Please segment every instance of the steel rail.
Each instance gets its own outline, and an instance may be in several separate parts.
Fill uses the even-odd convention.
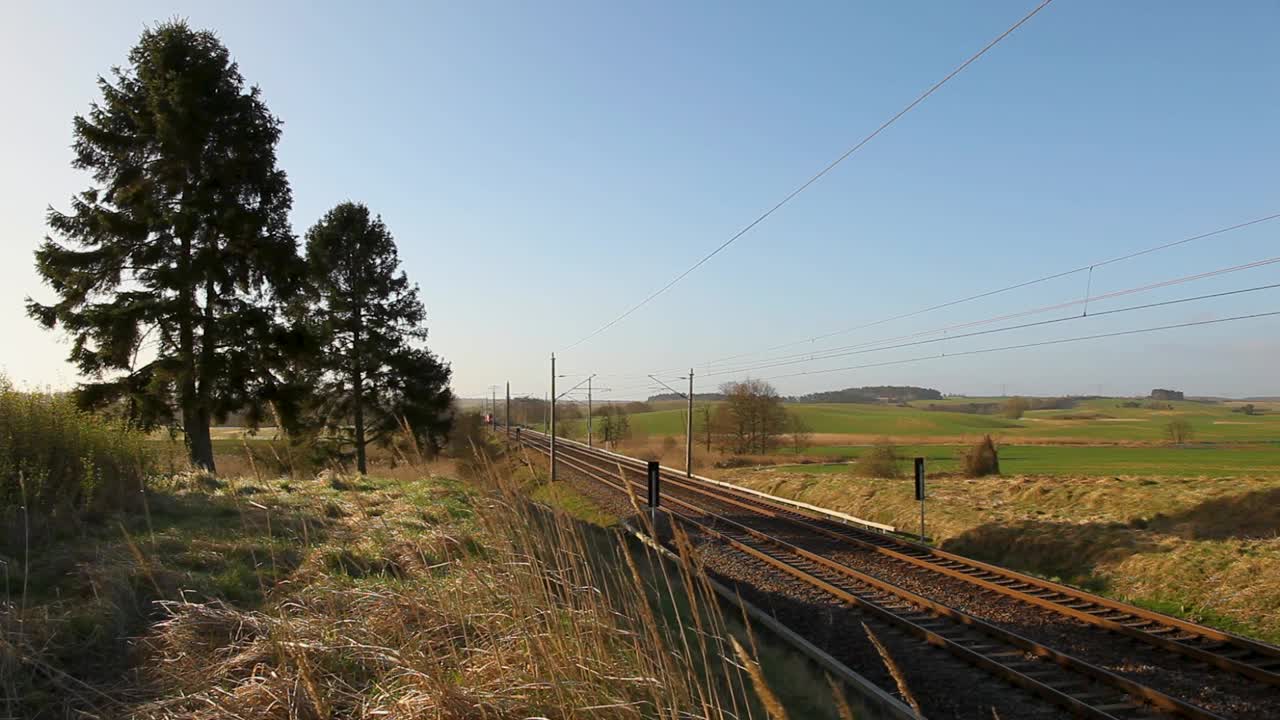
[[[679,498],[668,496],[666,500],[729,528],[720,530],[669,508],[660,509],[671,518],[848,603],[924,641],[1069,710],[1075,716],[1115,720],[1134,714],[1144,714],[1149,707],[1195,720],[1221,720],[1220,716],[950,607],[848,567]],[[610,470],[576,456],[560,456],[561,463],[634,498],[630,490],[612,480]],[[536,438],[522,440],[545,455],[547,447]],[[755,545],[752,541],[772,546],[772,550]],[[593,456],[575,447],[571,452]],[[628,485],[641,485],[628,479]]]
[[[1160,613],[1140,608],[1078,589],[896,537],[835,523],[791,507],[773,503],[754,494],[738,493],[719,483],[712,489],[679,475],[664,473],[664,481],[722,502],[727,502],[764,515],[794,522],[807,530],[881,554],[898,561],[945,575],[1068,616],[1086,623],[1130,638],[1273,686],[1280,685],[1280,648]],[[1178,632],[1193,636],[1189,638],[1171,637]]]

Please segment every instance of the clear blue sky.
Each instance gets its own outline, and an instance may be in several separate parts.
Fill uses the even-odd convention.
[[[40,330],[22,311],[23,296],[48,297],[31,266],[49,204],[62,208],[90,179],[69,167],[72,117],[97,97],[94,77],[123,62],[145,24],[175,16],[217,31],[285,127],[279,155],[295,189],[294,230],[300,235],[332,204],[363,200],[389,224],[430,312],[431,346],[454,365],[456,391],[470,396],[509,379],[515,393],[546,391],[547,358],[668,281],[882,122],[1032,7],[1031,0],[956,2],[832,2],[828,3],[30,3],[7,9],[0,44],[7,84],[0,200],[0,367],[17,382],[62,387],[76,382],[61,335]],[[706,361],[866,322],[1280,211],[1280,4],[1270,1],[1228,3],[1059,0],[803,195],[673,289],[615,328],[560,357],[562,373],[637,373]],[[1280,317],[1157,334],[776,380],[784,393],[866,384],[919,384],[968,393],[1142,392],[1159,385],[1205,394],[1279,394]],[[1280,220],[1101,269],[1092,278],[1095,294],[1280,255]],[[1273,291],[948,343],[948,352],[1280,309],[1280,291]],[[1077,276],[832,339],[820,348],[894,336],[1081,297],[1086,278]],[[1097,310],[1280,281],[1279,264],[1096,305]],[[913,357],[923,352],[906,348],[755,374],[762,375]],[[603,376],[598,382],[621,391],[644,383]]]

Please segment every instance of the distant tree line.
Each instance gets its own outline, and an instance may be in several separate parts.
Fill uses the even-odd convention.
[[[1171,401],[1180,401],[1185,399],[1184,392],[1175,390],[1158,388],[1152,390],[1149,397],[1154,400]]]
[[[685,400],[688,395],[681,395],[674,393],[664,393],[647,397],[647,402],[671,401],[676,400]],[[728,398],[722,393],[718,392],[712,392],[708,393],[694,393],[695,402],[700,401],[722,401]]]
[[[881,402],[902,403],[925,400],[940,400],[944,397],[941,392],[935,389],[911,386],[864,386],[833,391],[819,392],[796,397],[788,398],[788,402],[813,403],[877,403]]]
[[[57,297],[49,305],[27,298],[27,312],[47,328],[59,327],[72,337],[70,359],[88,379],[77,388],[76,399],[85,408],[110,409],[138,428],[170,427],[182,433],[192,465],[215,470],[210,428],[235,412],[252,427],[269,420],[294,436],[327,432],[354,455],[359,472],[366,472],[366,446],[405,432],[432,449],[440,446],[451,424],[450,367],[425,348],[426,316],[416,287],[400,269],[396,244],[388,228],[362,204],[347,201],[334,207],[307,232],[304,251],[290,228],[291,189],[285,172],[276,165],[282,122],[270,113],[256,86],[247,86],[229,52],[214,34],[173,20],[145,30],[124,66],[97,81],[103,98],[74,120],[74,166],[91,174],[92,186],[71,199],[69,211],[48,210],[50,234],[36,252],[36,269]]]

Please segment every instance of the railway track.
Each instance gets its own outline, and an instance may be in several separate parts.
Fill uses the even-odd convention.
[[[807,549],[749,524],[754,516],[789,525],[796,532],[880,555],[917,573],[935,573],[1089,625],[1099,631],[1118,634],[1167,654],[1184,657],[1266,686],[1276,686],[1280,649],[1250,640],[915,543],[898,537],[852,527],[812,512],[663,469],[665,501],[679,509],[666,508],[671,519],[728,545],[760,562],[860,608],[916,638],[947,650],[953,655],[1028,690],[1080,717],[1128,718],[1158,715],[1197,718],[1220,717],[1212,712],[1003,628]],[[642,498],[645,462],[557,440],[558,461],[618,491]],[[546,453],[548,440],[543,435],[524,430],[522,443]],[[740,520],[730,519],[713,507],[728,508]],[[626,476],[630,489],[620,483]]]

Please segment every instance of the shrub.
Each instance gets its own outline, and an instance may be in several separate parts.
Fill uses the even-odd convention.
[[[963,454],[961,458],[961,465],[965,475],[969,477],[981,477],[1000,473],[998,454],[998,450],[990,435],[986,435],[984,438]]]
[[[6,379],[0,377],[0,507],[9,512],[24,504],[30,511],[43,512],[121,509],[139,498],[151,460],[144,435],[117,422],[80,410],[70,395],[62,393],[19,391]]]
[[[1020,397],[1012,397],[1005,401],[1002,406],[1002,411],[1006,418],[1017,419],[1021,418],[1030,407],[1030,403],[1026,398]]]
[[[1166,435],[1173,444],[1181,445],[1190,441],[1193,436],[1193,429],[1190,423],[1184,419],[1173,419],[1166,425],[1165,429]]]
[[[882,438],[858,458],[855,467],[857,474],[868,477],[883,478],[897,478],[901,476],[899,465],[899,456],[896,446],[887,438]]]

